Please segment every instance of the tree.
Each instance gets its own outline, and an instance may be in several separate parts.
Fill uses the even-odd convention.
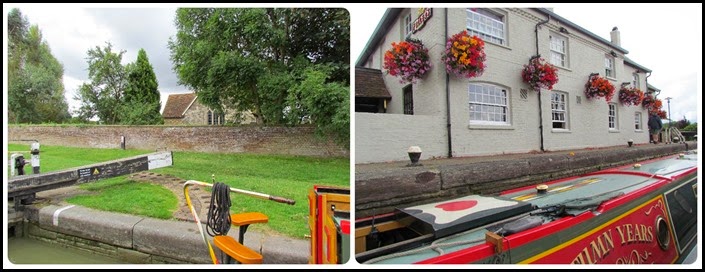
[[[680,130],[682,130],[686,127],[690,125],[690,121],[685,118],[687,117],[683,116],[683,119],[679,120],[680,121],[675,122],[674,126]]]
[[[692,123],[687,126],[683,128],[683,131],[697,131],[697,123]]]
[[[349,147],[349,141],[350,137],[349,128],[350,124],[349,111],[349,87],[340,82],[326,82],[332,73],[333,69],[329,67],[309,67],[304,72],[304,78],[298,85],[294,86],[289,94],[288,105],[292,108],[298,109],[302,111],[304,116],[309,116],[313,122],[317,125],[316,131],[318,135],[323,135],[332,137],[335,142],[340,145]]]
[[[79,109],[79,118],[85,121],[93,118],[97,116],[103,124],[115,124],[120,122],[119,116],[122,105],[122,98],[124,90],[127,85],[127,76],[126,69],[121,64],[122,57],[125,51],[113,52],[111,43],[107,42],[105,47],[101,48],[98,46],[87,51],[88,57],[87,58],[90,82],[82,84],[79,88],[76,98],[81,101],[81,105]]]
[[[14,8],[8,15],[8,82],[8,118],[16,123],[62,122],[69,119],[68,106],[64,96],[63,75],[63,65],[52,55],[49,45],[43,38],[39,27],[35,25],[29,26],[29,22],[19,9]]]
[[[197,91],[200,102],[218,112],[231,107],[241,111],[251,111],[259,124],[298,124],[312,114],[333,114],[324,109],[312,109],[304,100],[305,91],[289,94],[316,70],[324,74],[325,83],[337,82],[342,86],[349,86],[349,15],[345,9],[253,8],[242,9],[200,8],[177,9],[175,22],[177,29],[176,38],[169,41],[172,61],[180,83]],[[330,115],[310,118],[319,122],[334,117]],[[345,100],[349,100],[349,94],[343,94]],[[350,133],[348,129],[340,133]]]
[[[124,93],[120,117],[121,123],[133,125],[154,124],[163,124],[163,119],[160,113],[161,106],[160,95],[158,89],[158,81],[144,49],[140,49],[137,59],[135,63],[128,64],[126,68],[128,81]]]

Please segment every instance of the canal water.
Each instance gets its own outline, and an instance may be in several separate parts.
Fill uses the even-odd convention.
[[[73,248],[64,247],[60,245],[50,243],[35,239],[24,237],[9,237],[7,247],[7,257],[12,264],[19,266],[23,264],[128,264],[120,260]]]

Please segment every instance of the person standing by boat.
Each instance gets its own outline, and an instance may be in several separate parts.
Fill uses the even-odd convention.
[[[651,111],[648,123],[649,130],[651,137],[650,143],[652,143],[657,144],[659,140],[659,136],[658,136],[663,126],[661,118],[655,113]]]

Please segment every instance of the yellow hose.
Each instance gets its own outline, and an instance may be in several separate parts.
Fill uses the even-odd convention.
[[[188,191],[188,186],[192,184],[206,185],[204,184],[200,184],[201,182],[190,180],[185,183],[183,187],[184,189],[184,193],[187,204],[191,212],[194,217],[195,221],[198,226],[199,231],[203,239],[203,240],[207,247],[211,258],[214,264],[218,264],[218,261],[216,257],[212,246],[205,235],[204,230],[203,232],[203,227],[198,216],[198,215],[192,205]]]

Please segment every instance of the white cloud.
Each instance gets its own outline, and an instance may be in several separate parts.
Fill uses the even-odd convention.
[[[64,95],[66,98],[69,108],[69,112],[73,114],[80,106],[79,100],[73,99],[77,95],[78,89],[82,84],[86,82],[86,81],[74,78],[70,76],[64,75],[63,82],[65,91]]]
[[[176,8],[162,5],[118,4],[13,4],[7,6],[7,11],[16,7],[26,16],[30,23],[38,25],[53,54],[64,65],[64,79],[65,95],[71,112],[77,109],[80,102],[73,98],[79,86],[88,79],[87,51],[97,46],[102,47],[108,42],[112,43],[114,52],[125,51],[122,60],[122,65],[135,61],[140,48],[144,48],[156,74],[162,97],[166,97],[169,92],[188,92],[185,87],[178,85],[176,76],[173,71],[167,44],[168,39],[176,33],[173,18]]]

